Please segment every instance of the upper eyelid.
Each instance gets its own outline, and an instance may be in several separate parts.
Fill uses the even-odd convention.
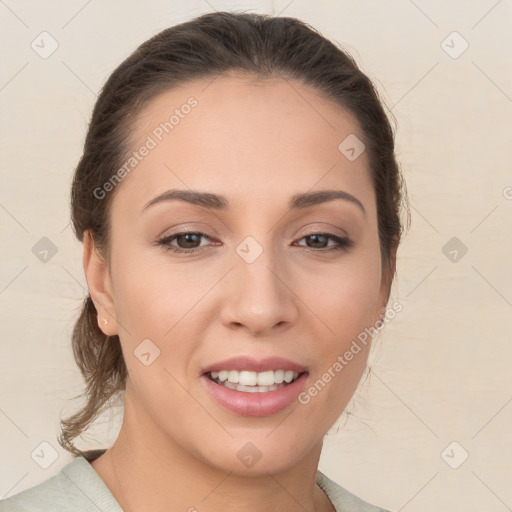
[[[322,222],[318,223],[330,226],[329,227],[308,228],[307,232],[301,236],[307,236],[310,234],[331,234],[335,236],[344,237],[350,238],[349,233],[344,229],[340,227],[334,225],[329,222]],[[194,229],[185,227],[177,231],[165,236],[161,236],[160,239],[175,236],[182,234],[191,233],[193,234],[200,233],[208,238],[213,239],[219,235],[215,234],[211,236],[199,227]],[[337,232],[329,232],[332,230],[339,231]],[[309,223],[312,224],[318,224],[316,223]],[[231,230],[228,231],[232,232]]]

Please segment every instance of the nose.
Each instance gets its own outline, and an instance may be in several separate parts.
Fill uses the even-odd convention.
[[[278,265],[268,250],[263,252],[253,263],[248,263],[241,259],[235,263],[235,268],[230,273],[221,315],[222,322],[230,329],[246,329],[252,336],[259,336],[272,335],[277,329],[282,330],[294,324],[298,317],[298,300],[293,291],[293,285],[288,274],[284,270],[284,265]]]

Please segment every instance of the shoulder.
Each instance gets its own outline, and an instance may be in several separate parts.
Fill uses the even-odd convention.
[[[102,480],[85,458],[81,456],[76,458],[65,466],[55,475],[35,486],[25,490],[6,499],[0,501],[0,512],[96,512],[100,510],[104,512],[123,512]]]
[[[324,491],[332,502],[337,512],[389,512],[389,511],[373,505],[359,498],[345,489],[318,470],[317,472],[316,481],[318,484]]]

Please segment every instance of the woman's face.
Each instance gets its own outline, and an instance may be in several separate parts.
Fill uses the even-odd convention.
[[[384,310],[389,288],[382,280],[375,197],[365,151],[358,155],[363,136],[353,116],[317,95],[312,88],[279,78],[255,82],[243,77],[227,76],[191,84],[162,94],[147,104],[136,123],[131,144],[136,154],[115,193],[111,211],[111,273],[105,277],[105,295],[95,297],[100,316],[109,318],[108,327],[99,322],[106,334],[119,334],[128,370],[127,393],[141,438],[161,454],[178,447],[205,463],[234,473],[276,471],[291,467],[320,446],[323,438],[350,400],[365,367],[369,345],[358,342],[357,354],[353,343],[365,329],[375,325]],[[216,364],[237,355],[258,361],[271,357],[284,358],[306,370],[294,387],[260,393],[237,392],[210,381],[203,371],[210,366],[227,371],[244,368],[233,363]],[[170,190],[209,194],[199,205],[178,198],[153,201]],[[341,197],[318,201],[301,199],[291,206],[294,196],[328,190],[342,192]],[[209,390],[214,389],[234,406],[224,406]],[[253,466],[243,456],[261,457]],[[285,365],[265,363],[272,371]],[[187,231],[203,235],[172,236]],[[344,356],[352,348],[352,358]]]

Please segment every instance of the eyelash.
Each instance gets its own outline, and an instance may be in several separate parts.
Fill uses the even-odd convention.
[[[167,236],[158,240],[158,245],[163,247],[164,251],[170,251],[176,253],[180,253],[189,254],[201,252],[206,249],[202,248],[183,249],[170,245],[170,242],[182,235],[197,235],[212,240],[207,234],[197,231],[186,231],[184,232],[179,232],[169,236]],[[325,237],[329,240],[332,240],[338,243],[339,245],[329,248],[317,249],[310,247],[306,247],[307,250],[314,252],[346,251],[353,246],[353,242],[348,237],[340,237],[334,234],[318,232],[313,232],[303,236],[300,240],[317,235]]]

